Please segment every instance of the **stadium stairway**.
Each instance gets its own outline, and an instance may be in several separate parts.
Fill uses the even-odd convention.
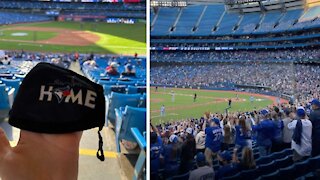
[[[135,163],[138,157],[136,153],[133,155],[127,152],[117,153],[116,154],[115,134],[114,129],[105,127],[103,130],[104,134],[103,138],[104,140],[104,148],[106,159],[104,162],[98,162],[95,156],[96,151],[96,147],[98,147],[98,141],[92,141],[92,139],[96,139],[96,135],[97,129],[92,129],[84,132],[83,136],[81,141],[80,148],[84,148],[84,150],[89,149],[94,149],[94,156],[90,157],[81,155],[80,157],[79,172],[79,179],[132,179],[134,173],[134,169]],[[70,69],[82,75],[83,75],[80,69],[80,64],[72,62],[70,66]],[[123,146],[122,149],[126,149]]]

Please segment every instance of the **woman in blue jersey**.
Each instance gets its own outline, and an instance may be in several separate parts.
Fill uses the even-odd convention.
[[[252,140],[251,138],[252,134],[251,127],[250,127],[247,125],[245,116],[240,116],[239,120],[236,121],[236,127],[235,125],[236,133],[236,141],[235,139],[236,148],[240,151],[241,151],[243,147],[247,147],[251,149],[252,149]]]

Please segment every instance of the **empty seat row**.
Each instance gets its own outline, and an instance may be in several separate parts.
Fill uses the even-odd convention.
[[[131,86],[119,85],[121,86],[113,85],[103,85],[104,90],[104,94],[107,95],[111,94],[111,92],[115,92],[125,94],[141,94],[146,93],[146,86]]]
[[[121,151],[120,146],[120,140],[125,140],[133,142],[136,142],[136,138],[132,132],[130,128],[134,128],[142,134],[146,131],[146,108],[133,107],[126,105],[125,107],[121,107],[117,108],[114,109],[116,116],[116,122],[115,126],[116,140],[117,151],[119,152]]]
[[[146,107],[146,94],[140,95],[142,94],[125,94],[113,92],[111,92],[111,94],[106,96],[106,124],[108,127],[108,121],[109,121],[114,125],[116,120],[116,116],[115,109],[120,109],[118,108],[127,106],[134,107]]]

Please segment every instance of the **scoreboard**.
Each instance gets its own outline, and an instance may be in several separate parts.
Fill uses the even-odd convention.
[[[150,2],[150,6],[153,7],[186,7],[187,5],[187,0],[151,0]]]
[[[261,2],[261,0],[225,0],[225,4],[229,5],[242,4],[256,2]]]

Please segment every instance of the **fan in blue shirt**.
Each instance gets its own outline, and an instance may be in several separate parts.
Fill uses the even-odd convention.
[[[205,132],[206,136],[205,145],[206,148],[210,148],[211,151],[215,153],[219,151],[220,151],[221,147],[222,132],[222,128],[220,126],[220,120],[216,118],[213,118],[212,120],[214,123],[209,127],[205,128]]]
[[[270,154],[271,150],[272,142],[273,137],[274,139],[275,129],[275,125],[270,118],[270,114],[269,111],[264,109],[260,113],[262,117],[262,119],[258,125],[253,126],[253,130],[256,131],[257,131],[257,144],[259,148],[260,157],[261,156],[265,156],[269,154]]]
[[[240,116],[239,123],[235,126],[236,132],[236,138],[235,143],[239,151],[241,151],[243,147],[244,147],[248,146],[251,150],[252,146],[252,142],[251,138],[252,134],[251,129],[247,126],[246,121],[244,116],[242,116],[241,118]]]

